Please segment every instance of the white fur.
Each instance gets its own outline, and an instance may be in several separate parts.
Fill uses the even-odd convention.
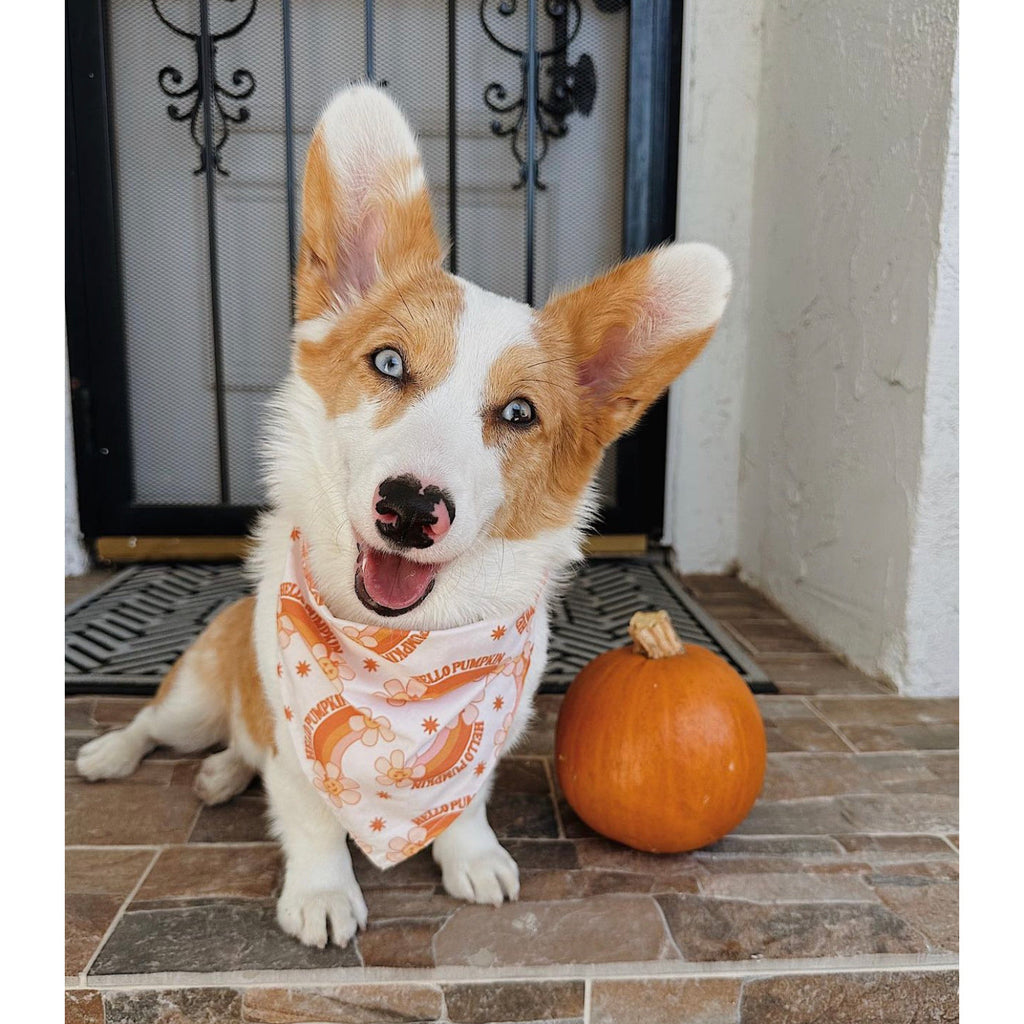
[[[732,271],[728,260],[720,250],[705,243],[678,243],[657,249],[652,262],[649,280],[653,295],[657,296],[658,316],[657,334],[664,336],[679,336],[705,330],[717,324],[723,314],[732,285]]]
[[[514,860],[500,844],[486,819],[486,803],[492,785],[488,785],[485,791],[479,793],[469,806],[432,844],[433,859],[441,866],[443,885],[450,895],[472,902],[499,905],[506,899],[517,900],[519,893],[518,869]]]
[[[197,776],[194,786],[196,793],[205,804],[214,805],[225,802],[246,789],[254,776],[254,772],[247,760],[241,757],[235,748],[230,747],[206,758]]]
[[[271,403],[265,462],[272,509],[258,524],[250,570],[256,585],[254,640],[261,679],[275,718],[276,755],[259,748],[247,734],[236,708],[219,708],[205,679],[210,671],[194,648],[185,654],[175,684],[165,699],[144,709],[129,727],[93,741],[81,750],[77,767],[88,779],[126,775],[158,742],[193,750],[230,738],[228,749],[207,759],[196,782],[197,792],[209,803],[225,800],[246,786],[254,770],[261,771],[269,798],[272,827],[284,850],[287,867],[277,917],[282,929],[308,945],[345,944],[366,921],[366,908],[354,876],[343,827],[304,776],[288,733],[277,678],[277,594],[293,527],[299,526],[308,540],[312,573],[328,605],[338,617],[401,628],[437,629],[516,614],[540,594],[534,652],[519,711],[504,750],[513,749],[529,722],[533,698],[544,671],[548,637],[547,604],[580,554],[582,530],[595,503],[591,484],[579,497],[571,525],[512,542],[492,537],[488,527],[506,499],[499,455],[483,441],[484,394],[491,368],[511,346],[534,344],[535,312],[523,305],[459,280],[463,299],[452,372],[387,426],[374,427],[376,407],[370,400],[331,420],[318,395],[293,368]],[[368,541],[377,537],[371,510],[376,488],[383,479],[405,473],[439,484],[454,497],[456,513],[451,529],[428,550],[407,555],[442,565],[428,599],[411,613],[384,619],[365,608],[355,594],[357,535]],[[398,110],[381,92],[363,85],[341,93],[326,110],[320,126],[331,163],[348,206],[373,187],[374,176],[399,158],[418,160],[414,138]],[[486,790],[432,845],[446,888],[453,896],[494,904],[518,896],[518,871],[486,822]],[[670,331],[710,326],[719,317],[729,285],[728,265],[717,251],[705,246],[672,246],[658,252],[652,268],[654,315]],[[339,308],[295,326],[294,341],[322,343],[343,313]],[[411,193],[423,185],[419,162],[399,186]]]
[[[359,197],[379,179],[380,172],[400,160],[412,161],[419,167],[419,153],[412,130],[392,100],[383,92],[372,86],[363,84],[338,92],[323,113],[318,124],[336,179],[346,185],[346,193]],[[405,184],[408,189],[416,188],[411,180]],[[424,182],[421,169],[418,181]]]
[[[277,918],[282,929],[305,944],[322,947],[328,942],[328,928],[334,944],[345,946],[358,928],[366,927],[367,910],[353,872],[345,831],[337,818],[301,772],[290,738],[282,731],[283,716],[279,715],[277,734],[278,756],[267,759],[262,772],[270,806],[272,830],[281,843],[285,857],[285,878],[277,909]]]

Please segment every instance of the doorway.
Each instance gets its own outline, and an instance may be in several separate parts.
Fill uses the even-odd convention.
[[[363,77],[381,83],[396,97],[420,137],[438,230],[450,238],[449,269],[486,288],[540,306],[554,287],[579,280],[671,237],[674,232],[682,5],[665,0],[630,4],[625,0],[329,0],[70,0],[67,9],[67,317],[81,523],[86,538],[243,536],[264,501],[258,454],[264,404],[286,371],[301,167],[316,117],[336,88]],[[663,526],[666,408],[663,400],[608,455],[600,473],[602,535],[659,541]]]

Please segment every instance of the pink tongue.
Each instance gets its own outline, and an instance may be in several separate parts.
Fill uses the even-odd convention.
[[[413,562],[396,555],[365,548],[362,559],[362,580],[368,596],[379,605],[392,609],[402,609],[415,604],[424,594],[435,576],[436,566]]]

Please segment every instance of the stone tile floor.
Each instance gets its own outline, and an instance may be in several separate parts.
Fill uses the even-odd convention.
[[[757,594],[732,577],[687,577],[686,584],[772,675],[782,693],[758,698],[767,730],[770,760],[762,798],[734,833],[708,849],[675,857],[644,855],[598,837],[571,812],[554,783],[551,754],[560,697],[540,697],[537,721],[526,743],[501,765],[491,812],[493,826],[521,866],[522,899],[499,909],[462,904],[445,895],[428,852],[383,874],[354,854],[370,912],[370,925],[348,949],[307,950],[279,933],[273,919],[281,861],[266,832],[259,784],[221,808],[203,808],[190,790],[199,761],[158,750],[129,781],[88,784],[74,777],[72,759],[87,738],[126,721],[141,704],[135,698],[78,697],[66,701],[67,1021],[136,1024],[268,1022],[586,1022],[590,1024],[773,1024],[952,1021],[957,1019],[957,701],[907,700],[835,660]]]

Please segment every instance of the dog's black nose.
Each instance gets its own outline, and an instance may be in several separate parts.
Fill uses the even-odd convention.
[[[410,474],[385,479],[378,487],[374,497],[374,515],[376,527],[381,536],[402,547],[415,548],[427,548],[447,533],[455,517],[455,504],[450,495],[435,484],[425,484]]]

